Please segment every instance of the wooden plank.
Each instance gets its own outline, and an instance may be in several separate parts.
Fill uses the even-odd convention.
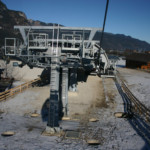
[[[13,88],[8,90],[1,93],[0,94],[0,101],[6,100],[7,98],[12,97],[17,94],[22,92],[23,91],[27,89],[34,83],[35,83],[41,79],[39,78],[32,80],[28,82],[22,84]]]

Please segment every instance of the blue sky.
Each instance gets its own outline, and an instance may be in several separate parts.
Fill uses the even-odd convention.
[[[89,27],[102,27],[103,23],[105,8],[106,4],[106,0],[1,0],[6,4],[9,9],[24,11],[28,19],[38,20],[49,23],[58,23],[66,26]],[[150,43],[150,0],[109,0],[108,16],[107,17],[105,29],[106,32],[123,34],[128,35],[141,40],[144,40]]]

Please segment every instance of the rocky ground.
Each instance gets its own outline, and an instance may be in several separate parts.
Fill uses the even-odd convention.
[[[88,76],[87,81],[85,82],[78,82],[78,89],[77,93],[69,93],[69,115],[72,120],[62,121],[60,122],[60,126],[65,130],[72,130],[81,133],[79,137],[75,139],[67,138],[64,135],[59,137],[57,136],[47,136],[41,135],[46,126],[46,101],[49,97],[49,86],[31,88],[18,95],[13,98],[6,101],[0,103],[0,133],[7,131],[14,131],[15,135],[7,137],[0,136],[0,150],[9,149],[27,149],[31,150],[36,149],[77,149],[116,149],[120,150],[121,149],[125,150],[132,149],[150,149],[149,145],[145,141],[140,135],[134,127],[130,119],[124,118],[116,118],[114,115],[115,112],[120,112],[124,111],[124,105],[121,97],[112,78],[100,78],[96,76]],[[130,84],[141,85],[141,90],[143,95],[147,96],[147,90],[144,90],[145,80],[137,80],[133,83],[133,79],[134,71],[126,69],[120,69],[120,73],[125,77],[126,81]],[[87,140],[94,139],[99,141],[100,145],[88,145]],[[148,81],[150,74],[146,74],[146,77],[144,72],[140,72],[141,76],[138,78],[144,78]],[[37,117],[31,117],[31,113],[37,113],[41,115]],[[88,120],[93,118],[98,120],[94,122]],[[133,92],[137,90],[134,88]],[[140,91],[138,94],[140,95]]]

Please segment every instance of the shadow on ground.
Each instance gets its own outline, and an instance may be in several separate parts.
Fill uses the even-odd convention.
[[[131,103],[130,99],[127,96],[125,92],[124,94],[124,92],[119,84],[119,83],[116,82],[116,86],[121,96],[124,103],[124,110],[126,113],[133,114],[132,117],[128,118],[129,123],[130,123],[133,128],[137,133],[145,142],[145,144],[143,148],[142,149],[142,150],[146,150],[150,149],[150,125],[142,118],[138,115],[134,113]]]
[[[44,104],[43,104],[41,112],[42,120],[44,122],[48,121],[48,117],[49,105],[49,99],[46,99]]]
[[[43,70],[43,73],[42,71],[40,78],[41,76],[41,84],[40,82],[39,86],[44,86],[50,84],[50,68],[47,68]],[[50,104],[49,99],[50,98],[46,99],[42,107],[41,114],[43,122],[49,121],[48,120],[48,116]],[[77,82],[86,82],[88,77],[88,73],[87,73],[82,69],[78,69],[77,72]],[[60,78],[60,84],[59,97],[60,95],[59,100],[59,117],[60,121],[63,116],[64,115],[62,111],[62,107],[61,94],[61,76]],[[61,73],[61,70],[60,71]]]

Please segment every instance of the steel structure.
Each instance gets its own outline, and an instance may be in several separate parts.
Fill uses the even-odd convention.
[[[105,51],[101,50],[100,58],[99,55],[99,41],[93,40],[97,32],[101,32],[101,28],[91,28],[69,27],[58,26],[15,26],[14,28],[20,31],[22,36],[23,42],[21,42],[15,38],[5,38],[5,55],[14,56],[22,60],[23,64],[21,65],[27,64],[31,67],[44,67],[42,68],[51,67],[50,84],[50,104],[48,122],[48,126],[51,128],[55,128],[59,127],[59,115],[62,111],[64,115],[68,115],[68,89],[72,91],[76,91],[77,87],[77,68],[80,67],[89,72],[96,70],[101,73],[108,73],[110,70],[110,64]],[[69,87],[67,86],[69,81]],[[62,103],[62,105],[59,104]]]

